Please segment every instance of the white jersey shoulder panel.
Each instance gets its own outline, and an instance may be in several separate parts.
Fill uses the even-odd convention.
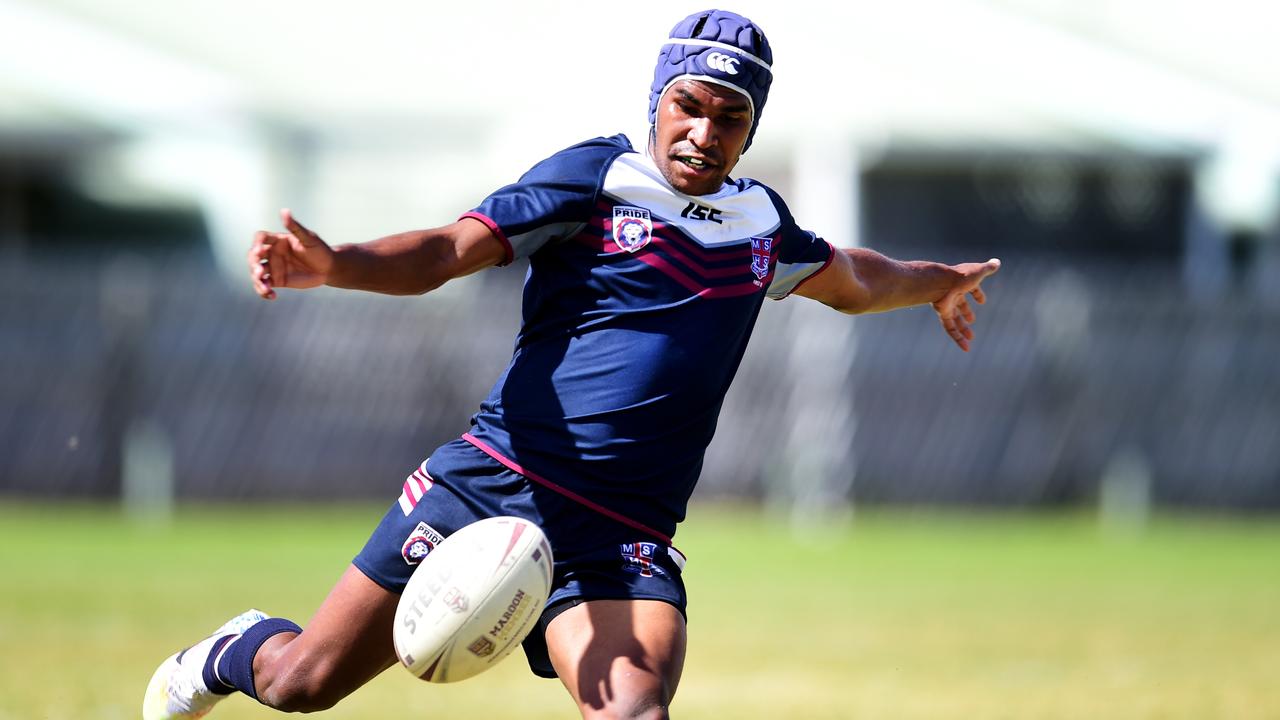
[[[640,153],[626,153],[615,159],[606,174],[602,188],[604,194],[621,204],[648,209],[658,219],[678,227],[705,248],[742,242],[749,238],[767,236],[776,231],[780,224],[779,213],[768,193],[760,185],[752,185],[745,190],[726,184],[719,193],[703,196],[691,196],[674,191],[650,159]],[[716,212],[717,222],[681,216],[691,202]]]

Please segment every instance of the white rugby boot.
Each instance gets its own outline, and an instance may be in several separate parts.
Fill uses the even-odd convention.
[[[253,625],[269,617],[260,611],[251,609],[231,619],[202,641],[167,658],[154,673],[147,688],[143,704],[143,720],[195,720],[206,715],[218,701],[228,696],[211,692],[204,682],[203,671],[208,655],[217,639],[229,635],[239,635]]]

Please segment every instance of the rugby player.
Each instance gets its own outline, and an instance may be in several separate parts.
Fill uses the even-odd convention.
[[[532,672],[561,680],[584,717],[666,718],[683,666],[686,643],[684,557],[670,544],[702,466],[721,406],[763,302],[799,294],[846,313],[866,313],[931,303],[948,335],[965,352],[973,337],[971,300],[985,302],[980,283],[999,268],[999,260],[955,265],[896,261],[867,249],[838,249],[797,225],[780,196],[760,181],[729,176],[756,132],[772,80],[770,44],[756,24],[734,13],[712,9],[681,20],[661,49],[650,94],[648,138],[637,146],[623,135],[588,140],[551,156],[450,225],[334,248],[283,210],[283,232],[258,232],[247,255],[253,287],[262,298],[274,299],[278,288],[339,287],[391,294],[424,294],[459,276],[529,258],[522,321],[511,362],[460,438],[439,448],[404,481],[402,492],[306,627],[250,610],[160,665],[143,700],[145,720],[201,717],[220,698],[237,690],[281,711],[325,710],[396,662],[391,631],[397,601],[417,563],[450,533],[485,516],[517,515],[541,525],[554,548],[555,580],[543,616],[523,647]]]

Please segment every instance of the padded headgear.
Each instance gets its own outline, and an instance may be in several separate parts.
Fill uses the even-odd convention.
[[[709,10],[690,15],[674,27],[659,54],[650,96],[649,111],[649,125],[655,124],[659,100],[672,83],[682,79],[693,79],[729,87],[745,95],[751,103],[751,128],[743,151],[749,148],[758,125],[772,79],[772,54],[768,41],[762,31],[748,19],[729,11]]]

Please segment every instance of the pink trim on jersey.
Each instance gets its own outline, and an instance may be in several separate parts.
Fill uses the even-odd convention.
[[[649,253],[635,255],[636,259],[661,271],[691,292],[699,295],[708,290],[704,284],[691,277],[682,270],[668,261]]]
[[[799,282],[785,295],[780,299],[784,299],[795,293],[801,287],[807,282],[824,271],[831,265],[834,260],[835,254],[840,251],[829,242],[824,239],[823,242],[827,244],[831,251],[827,259],[820,268]]]
[[[719,299],[742,296],[760,292],[766,283],[756,284],[754,281],[726,287],[710,289],[708,289],[698,294],[702,297],[709,299]]]
[[[662,272],[673,279],[696,295],[708,299],[717,299],[751,294],[762,291],[764,283],[748,282],[714,288],[706,287],[690,277],[672,263],[651,253],[637,255],[636,259]]]
[[[487,444],[468,433],[464,433],[461,437],[493,459],[513,471],[588,508],[630,527],[646,533],[670,546],[671,538],[645,525],[606,508],[572,491],[527,470],[517,463],[507,458]]]
[[[662,240],[667,246],[675,246],[702,263],[709,264],[713,263],[718,264],[751,257],[750,244],[747,238],[729,245],[710,249],[689,238],[683,229],[669,223],[654,221],[652,235],[654,240]],[[603,238],[594,238],[604,241],[594,244],[609,252],[619,252],[623,250],[612,242],[612,222],[610,218],[594,217],[589,226],[603,232]],[[586,239],[591,239],[592,235],[584,234]],[[708,269],[708,273],[716,271]]]
[[[689,248],[682,244],[666,237],[660,237],[655,233],[652,240],[669,253],[686,264],[698,270],[699,274],[707,278],[723,278],[741,276],[745,274],[743,266],[751,257],[750,252],[740,254],[736,253],[728,257],[740,263],[738,267],[705,268],[700,266],[699,258],[694,257],[688,252]]]
[[[584,231],[575,236],[574,240],[589,247],[614,255],[619,259],[630,256],[658,270],[698,297],[716,299],[748,295],[762,290],[770,278],[760,282],[754,278],[749,281],[715,287],[708,287],[707,279],[718,277],[750,277],[748,268],[726,268],[708,269],[698,268],[700,277],[694,277],[668,259],[648,252],[630,253],[623,250],[607,234],[602,236],[590,231]],[[668,238],[655,235],[650,243],[657,244],[666,252],[685,262],[690,260],[680,252],[682,248]],[[751,255],[749,249],[746,253],[736,252],[725,256],[731,259],[744,260]]]
[[[712,253],[707,248],[696,241],[688,238],[684,231],[677,226],[666,223],[656,222],[654,226],[655,233],[659,230],[676,229],[671,234],[670,242],[677,245],[704,262],[722,262],[728,260],[749,259],[751,255],[749,239],[745,238],[740,243],[736,243],[724,249],[723,253]],[[668,238],[664,234],[664,240]]]
[[[433,486],[433,482],[426,470],[426,460],[406,478],[398,502],[405,516],[409,515],[425,494]]]
[[[514,250],[510,241],[502,230],[495,221],[483,214],[473,211],[460,215],[459,220],[466,218],[471,218],[479,221],[486,225],[498,240],[504,245],[505,251],[505,260],[499,264],[500,266],[509,265],[514,259]]]

